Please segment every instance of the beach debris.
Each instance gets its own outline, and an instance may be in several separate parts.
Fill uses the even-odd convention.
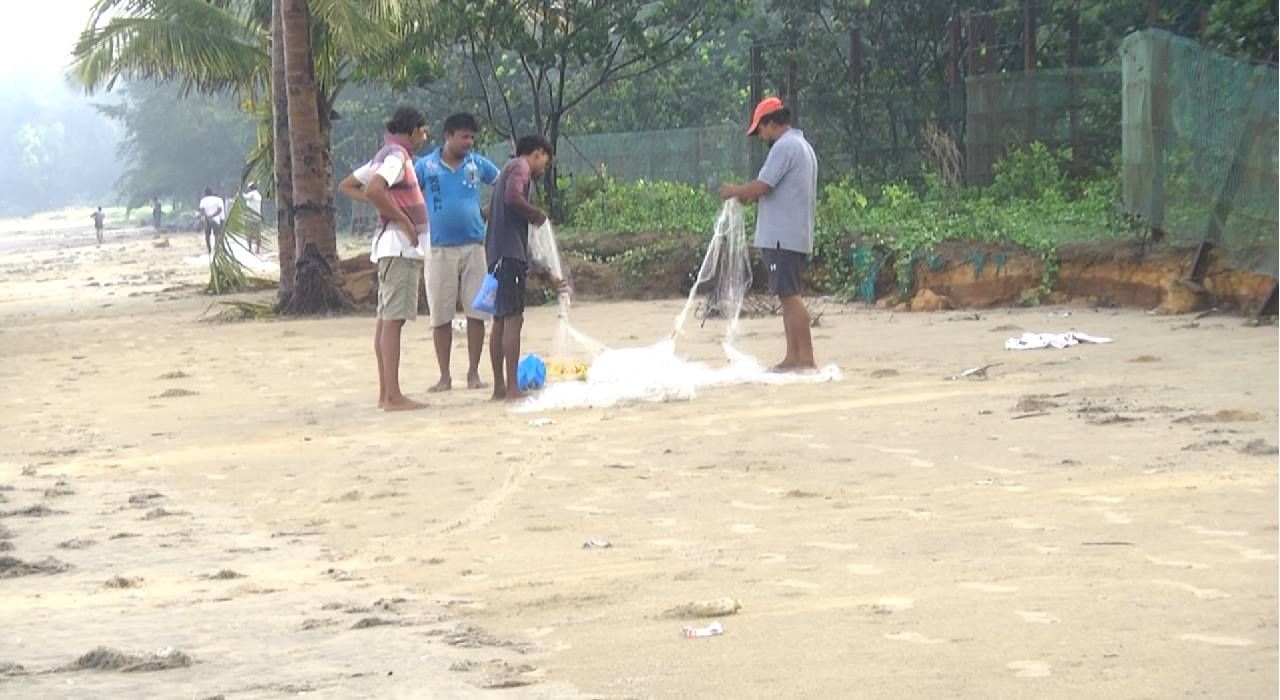
[[[41,503],[27,507],[8,511],[0,511],[0,518],[13,517],[45,517],[57,514],[63,514],[66,512],[51,509]]]
[[[1058,349],[1074,346],[1082,343],[1105,344],[1113,342],[1111,338],[1092,336],[1082,332],[1072,331],[1064,333],[1037,333],[1025,332],[1022,336],[1007,339],[1004,346],[1006,350],[1028,350],[1052,347]]]
[[[543,427],[555,424],[551,418],[541,417],[530,420],[527,424],[531,427]]]
[[[964,370],[959,374],[948,377],[949,380],[955,380],[964,379],[973,380],[980,379],[984,380],[988,378],[988,370],[995,366],[999,366],[1002,363],[993,363],[985,365],[977,366]]]
[[[736,598],[727,596],[688,603],[670,608],[662,613],[662,617],[673,618],[706,618],[733,615],[742,608],[741,604]]]
[[[1275,456],[1280,450],[1275,446],[1263,439],[1255,439],[1240,448],[1240,452],[1248,455],[1259,456]]]
[[[583,549],[601,549],[610,548],[613,546],[609,541],[601,539],[588,539],[582,546]]]
[[[81,656],[72,664],[62,669],[69,671],[84,669],[127,672],[147,672],[189,667],[194,662],[190,656],[172,647],[167,647],[152,653],[132,654],[101,646]]]
[[[144,580],[140,577],[126,577],[117,575],[105,582],[104,587],[110,589],[126,589],[140,587]]]
[[[69,564],[60,561],[51,557],[47,557],[38,561],[28,562],[9,556],[0,556],[0,579],[15,578],[31,575],[60,573],[71,568]]]
[[[701,638],[717,636],[724,634],[724,627],[719,621],[715,621],[704,627],[684,626],[683,633],[686,638]]]
[[[201,575],[200,578],[206,580],[231,580],[245,578],[246,575],[236,571],[228,569],[222,569],[214,573]]]

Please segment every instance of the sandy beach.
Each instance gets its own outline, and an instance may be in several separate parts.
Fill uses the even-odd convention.
[[[783,386],[740,385],[703,391],[691,400],[529,414],[492,404],[484,391],[425,392],[438,377],[425,318],[406,330],[403,385],[430,410],[400,414],[377,412],[372,317],[230,323],[201,322],[214,299],[199,292],[208,271],[182,261],[204,251],[199,235],[169,234],[164,248],[145,230],[110,230],[99,248],[90,229],[6,223],[0,229],[0,691],[4,698],[784,698],[1270,698],[1277,694],[1277,330],[1233,316],[1158,316],[1141,309],[1039,308],[906,314],[829,303],[814,336],[819,360],[842,368],[839,382]],[[666,336],[682,301],[582,303],[573,310],[576,327],[613,347],[642,346]],[[1008,336],[1071,330],[1115,339],[1111,344],[1017,352],[1002,349]],[[780,319],[744,319],[740,348],[766,362],[782,355]],[[555,307],[538,307],[526,315],[525,350],[546,353],[554,329]],[[715,361],[723,325],[711,320],[678,346],[688,357]],[[666,612],[682,604],[728,596],[742,604],[734,614],[701,619]],[[683,626],[723,625],[720,636],[686,639]],[[455,335],[453,377],[465,376],[463,339]],[[270,292],[234,297],[266,302]]]

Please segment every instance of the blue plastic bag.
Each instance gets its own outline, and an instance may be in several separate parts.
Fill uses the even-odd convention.
[[[539,356],[531,353],[524,356],[517,366],[517,385],[520,391],[532,391],[540,389],[545,385],[547,370],[545,363]]]
[[[477,311],[488,314],[494,314],[496,310],[496,300],[498,289],[498,279],[491,273],[487,273],[478,292],[472,302],[472,308]]]

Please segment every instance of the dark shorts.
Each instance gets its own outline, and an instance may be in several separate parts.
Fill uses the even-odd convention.
[[[804,253],[778,248],[764,248],[762,252],[762,258],[768,272],[769,289],[772,294],[782,297],[803,294],[803,278],[808,262],[808,256]]]
[[[511,258],[503,258],[488,271],[498,279],[498,289],[495,304],[494,318],[521,315],[525,308],[527,263]]]

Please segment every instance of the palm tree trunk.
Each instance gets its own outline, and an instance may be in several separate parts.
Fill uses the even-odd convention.
[[[282,11],[282,0],[273,0],[271,32],[272,68],[271,79],[273,115],[273,141],[275,189],[277,206],[277,222],[280,277],[278,305],[283,307],[288,305],[292,297],[295,284],[297,249],[293,217],[293,186],[292,182],[288,112],[288,98],[285,69]]]
[[[282,22],[288,109],[289,147],[292,164],[294,228],[299,250],[293,297],[285,312],[292,314],[317,314],[347,308],[349,304],[339,286],[340,272],[336,252],[336,234],[329,196],[331,188],[331,169],[327,144],[322,133],[310,40],[310,19],[308,0],[282,0]]]

